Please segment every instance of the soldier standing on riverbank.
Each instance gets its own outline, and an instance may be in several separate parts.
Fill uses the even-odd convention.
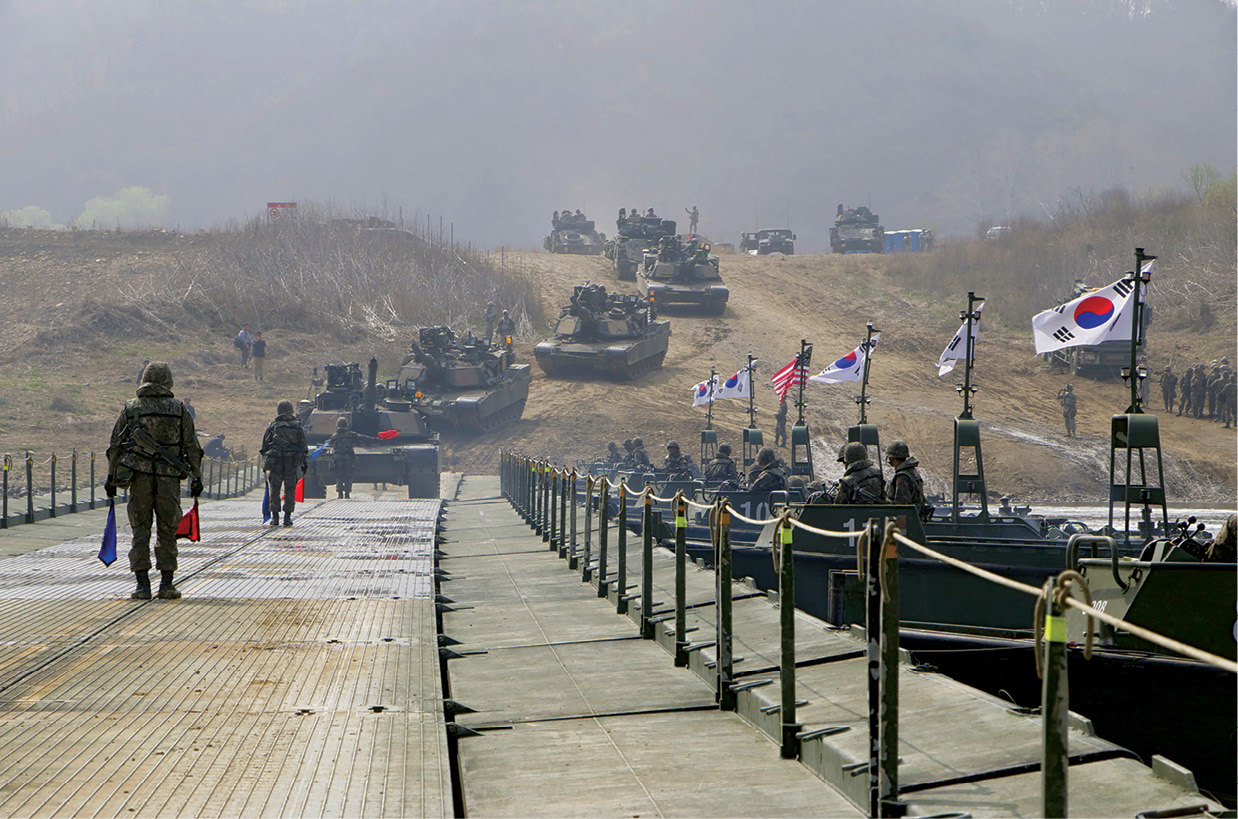
[[[1173,412],[1173,408],[1178,380],[1178,376],[1172,372],[1171,366],[1167,365],[1164,369],[1159,381],[1162,391],[1165,412]]]
[[[1067,437],[1076,437],[1077,397],[1072,386],[1069,382],[1057,395],[1066,426]]]

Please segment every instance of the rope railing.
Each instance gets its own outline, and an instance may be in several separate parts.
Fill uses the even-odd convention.
[[[774,518],[756,519],[738,514],[723,496],[706,505],[687,497],[683,488],[664,498],[648,482],[637,492],[623,480],[553,465],[546,461],[505,452],[501,456],[500,480],[503,494],[536,532],[602,597],[638,621],[642,638],[664,640],[676,666],[689,666],[702,649],[715,647],[715,661],[701,662],[696,673],[713,677],[720,708],[735,710],[739,692],[750,686],[735,681],[733,670],[731,607],[732,556],[730,534],[732,519],[757,527],[775,523],[771,553],[777,578],[780,644],[778,726],[762,726],[776,736],[783,758],[802,758],[802,743],[825,733],[806,729],[796,718],[794,531],[830,538],[854,539],[858,573],[865,585],[867,602],[864,619],[869,711],[868,816],[902,816],[898,779],[899,545],[1004,587],[1035,597],[1037,672],[1042,682],[1042,750],[1041,767],[1043,816],[1066,816],[1069,770],[1066,608],[1072,608],[1167,650],[1236,673],[1238,664],[1127,622],[1092,607],[1085,577],[1069,568],[1050,579],[1039,589],[966,563],[908,539],[889,516],[874,517],[859,531],[832,531],[801,523],[785,505]],[[707,512],[716,577],[715,592],[716,640],[691,642],[687,625],[686,557],[689,508]],[[653,504],[668,505],[673,515],[674,608],[654,615],[653,548],[662,513]],[[641,583],[629,587],[626,582],[628,500],[636,499],[643,538]],[[610,572],[610,533],[615,528],[618,545],[616,572]],[[578,540],[577,522],[583,510],[583,538]],[[1084,658],[1091,656],[1091,622]],[[617,515],[612,512],[611,493],[617,493]],[[673,620],[673,627],[654,628],[656,623]]]
[[[1233,673],[1238,673],[1238,663],[1157,633],[1109,614],[1068,596],[1063,601],[1064,605],[1172,652],[1197,660]],[[996,574],[943,554],[910,539],[897,532],[893,535],[897,542],[920,553],[1013,590],[1036,597],[1043,596],[1044,590]]]

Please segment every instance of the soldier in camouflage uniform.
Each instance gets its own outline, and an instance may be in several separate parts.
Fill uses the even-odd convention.
[[[1192,383],[1194,376],[1194,367],[1188,365],[1179,382],[1179,408],[1176,416],[1181,416],[1185,413],[1189,418],[1190,412],[1190,404],[1193,393],[1193,387]]]
[[[890,503],[911,505],[915,506],[918,512],[923,510],[925,503],[925,497],[923,489],[923,479],[917,468],[918,460],[910,455],[908,445],[901,441],[895,441],[887,449],[887,463],[895,469],[886,491],[886,498]]]
[[[672,479],[678,478],[693,479],[697,476],[697,470],[690,457],[681,452],[679,445],[675,440],[667,443],[667,455],[664,459],[662,467]]]
[[[632,447],[629,465],[634,468],[640,468],[649,469],[651,466],[647,453],[643,446],[643,438],[637,437],[632,439]]]
[[[327,444],[332,449],[336,474],[337,498],[350,498],[356,462],[355,446],[363,444],[378,445],[385,443],[379,438],[365,435],[351,430],[348,419],[340,416],[336,423],[337,431],[328,439]]]
[[[271,518],[270,526],[278,526],[281,507],[284,513],[283,526],[292,526],[292,515],[295,505],[295,488],[297,481],[307,469],[307,447],[304,429],[295,416],[292,401],[282,399],[277,405],[277,416],[269,425],[264,434],[260,452],[263,456],[263,467],[267,474]]]
[[[173,381],[169,365],[155,360],[146,366],[136,399],[129,399],[114,425],[107,454],[108,470],[105,491],[109,498],[114,498],[118,487],[130,487],[127,513],[133,536],[129,557],[130,570],[136,575],[136,587],[130,598],[145,600],[152,598],[148,571],[151,567],[150,542],[152,519],[157,521],[157,544],[155,550],[155,566],[162,573],[158,596],[163,599],[177,599],[181,596],[174,584],[178,553],[175,534],[181,519],[180,482],[191,477],[191,494],[196,499],[202,491],[200,466],[202,451],[196,437],[193,419],[172,391]]]
[[[843,459],[846,466],[844,474],[840,480],[834,500],[834,504],[879,504],[885,502],[885,488],[880,469],[867,458],[867,446],[858,442],[851,442],[846,445],[843,451]]]
[[[774,416],[775,422],[775,446],[786,446],[787,440],[786,429],[786,425],[788,410],[787,404],[784,398]]]
[[[623,454],[619,452],[618,444],[613,441],[607,443],[607,455],[602,459],[606,464],[613,467],[622,464],[624,458]]]
[[[488,302],[483,313],[484,327],[484,340],[487,347],[492,343],[493,334],[496,321],[498,317],[494,302]]]
[[[1059,392],[1057,397],[1061,406],[1068,437],[1076,437],[1077,397],[1073,389],[1073,385],[1069,383]]]
[[[515,324],[514,320],[511,318],[508,310],[504,309],[497,324],[497,329],[500,338],[500,342],[507,350],[511,350],[513,345],[512,341],[514,336]]]
[[[1178,376],[1172,372],[1171,366],[1167,365],[1164,369],[1159,381],[1163,396],[1164,408],[1166,412],[1173,412],[1173,408],[1178,380]]]
[[[788,471],[784,462],[776,456],[775,451],[770,447],[763,447],[758,454],[755,466],[749,473],[749,492],[760,493],[787,489]]]
[[[1202,418],[1207,407],[1209,373],[1201,363],[1197,367],[1195,376],[1192,383],[1192,410],[1195,418]]]
[[[716,457],[709,462],[704,471],[704,480],[711,482],[719,482],[732,481],[738,483],[740,479],[740,474],[737,466],[731,457],[732,449],[729,444],[722,444],[718,448]]]

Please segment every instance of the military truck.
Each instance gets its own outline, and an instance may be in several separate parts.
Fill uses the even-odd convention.
[[[605,242],[605,235],[596,231],[594,221],[588,219],[578,212],[574,214],[564,210],[562,214],[552,218],[552,232],[544,238],[544,249],[552,253],[586,255],[598,255],[602,253]]]
[[[636,294],[610,294],[603,285],[587,284],[575,286],[569,305],[563,308],[556,325],[554,337],[536,345],[534,352],[538,365],[549,375],[571,372],[603,371],[622,379],[632,379],[662,366],[668,346],[670,322],[656,320],[656,308]]]
[[[694,238],[685,241],[677,237],[662,237],[658,245],[645,253],[642,266],[637,275],[638,290],[643,298],[657,305],[682,304],[699,306],[711,314],[720,315],[725,311],[730,292],[720,276],[718,258],[710,253],[711,246]]]
[[[837,208],[835,223],[830,229],[830,241],[832,253],[881,253],[884,248],[884,229],[880,224],[879,217],[867,207],[846,208],[840,203]]]
[[[418,339],[413,342],[396,379],[387,382],[387,395],[397,395],[407,401],[439,432],[451,429],[480,433],[519,420],[526,404],[532,373],[529,364],[516,364],[514,353],[502,346],[492,346],[470,334],[458,339],[449,326],[419,327]]]
[[[643,216],[637,213],[621,215],[618,224],[618,234],[615,239],[607,242],[604,251],[605,256],[613,262],[616,275],[620,280],[634,281],[638,270],[642,265],[644,253],[663,237],[676,235],[676,225],[675,220],[663,220],[650,211]]]
[[[347,417],[354,432],[382,439],[382,444],[356,446],[355,482],[406,485],[409,498],[434,498],[439,496],[440,451],[438,437],[410,402],[388,394],[384,386],[377,383],[378,361],[371,357],[365,381],[358,363],[324,365],[326,387],[312,400],[301,400],[298,415],[305,429],[311,456],[304,482],[304,497],[325,497],[325,487],[336,482],[334,451],[325,443],[336,430],[337,418]]]
[[[741,233],[740,251],[752,255],[766,255],[777,252],[789,255],[794,253],[795,234],[788,229],[763,229],[755,232]]]

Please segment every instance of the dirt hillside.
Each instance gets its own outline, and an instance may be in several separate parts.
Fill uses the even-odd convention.
[[[772,415],[777,405],[768,377],[792,358],[803,338],[815,344],[813,370],[818,371],[862,341],[867,320],[883,333],[871,370],[869,421],[880,425],[883,442],[905,439],[920,461],[931,491],[943,491],[950,471],[951,420],[962,408],[953,377],[937,378],[935,360],[956,329],[966,293],[944,302],[927,301],[887,272],[881,256],[721,256],[721,272],[731,291],[730,307],[722,318],[666,310],[673,331],[664,368],[634,381],[550,379],[536,369],[525,418],[515,425],[471,439],[445,435],[445,462],[455,470],[492,472],[500,446],[568,462],[603,453],[607,441],[640,435],[654,458],[673,437],[695,458],[706,410],[691,407],[690,389],[715,366],[725,377],[742,365],[750,351],[758,360],[758,424],[772,440]],[[161,319],[160,305],[142,302],[142,282],[176,264],[177,254],[210,237],[2,231],[0,246],[0,451],[103,451],[108,430],[145,357],[171,360],[179,395],[193,398],[203,430],[227,432],[228,443],[254,449],[278,399],[304,397],[311,367],[329,361],[380,358],[380,377],[392,376],[409,338],[344,343],[293,331],[271,331],[266,382],[239,368],[231,340],[237,328]],[[982,422],[985,463],[990,489],[1032,501],[1102,501],[1106,493],[1109,418],[1126,407],[1128,394],[1121,383],[1073,379],[1079,398],[1079,439],[1065,439],[1055,394],[1069,379],[1034,356],[1029,327],[986,322],[977,347],[975,415]],[[1171,497],[1232,505],[1238,476],[1235,432],[1212,422],[1161,415],[1161,430]],[[818,477],[837,477],[833,455],[856,416],[857,385],[810,385],[805,393]],[[622,291],[635,289],[616,280],[606,259],[528,252],[520,259],[540,284],[546,314],[554,317],[575,284],[591,280]],[[1179,373],[1188,364],[1234,353],[1235,326],[1230,315],[1221,334],[1151,332],[1149,356],[1155,370],[1170,361]],[[716,402],[714,420],[721,441],[737,444],[747,418],[745,401]],[[517,345],[518,358],[532,364],[532,347],[549,329],[531,327]],[[975,291],[995,302],[1003,296],[976,283]],[[1159,390],[1154,388],[1152,406],[1160,409]]]

